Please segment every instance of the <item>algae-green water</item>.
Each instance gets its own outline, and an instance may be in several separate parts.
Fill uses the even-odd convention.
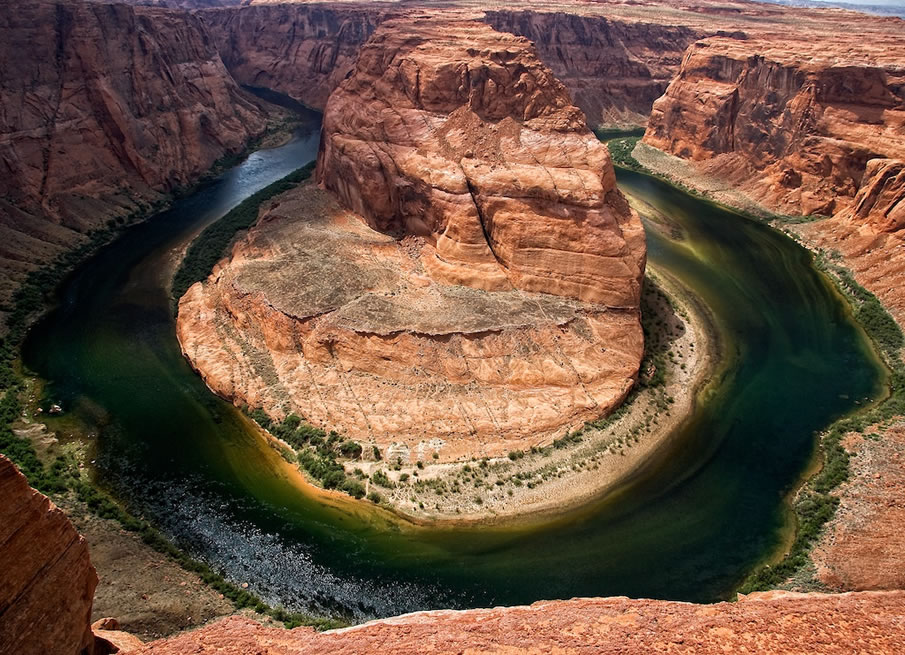
[[[689,421],[665,449],[618,492],[547,523],[532,526],[474,529],[407,528],[364,504],[324,503],[301,491],[282,460],[233,406],[213,396],[180,355],[166,286],[171,256],[205,225],[250,194],[313,158],[317,148],[316,127],[277,150],[261,151],[165,213],[129,231],[77,270],[60,289],[59,306],[31,332],[24,349],[25,365],[46,381],[45,402],[56,402],[96,434],[97,481],[183,546],[273,603],[291,608],[336,612],[358,618],[429,608],[522,604],[542,599],[616,595],[707,601],[726,597],[751,568],[779,545],[785,518],[783,497],[798,480],[813,453],[815,431],[883,391],[884,374],[842,300],[813,266],[810,255],[792,240],[760,224],[722,210],[644,175],[619,171],[622,188],[669,222],[669,230],[649,230],[650,263],[693,289],[712,312],[722,336],[721,372]]]

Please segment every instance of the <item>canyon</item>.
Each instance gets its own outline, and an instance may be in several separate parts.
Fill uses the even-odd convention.
[[[277,418],[292,411],[313,423],[385,450],[404,463],[501,455],[551,441],[553,436],[605,415],[625,398],[637,374],[643,348],[638,309],[645,258],[643,228],[617,189],[606,148],[590,133],[583,116],[525,39],[496,31],[479,22],[407,18],[384,21],[361,51],[354,70],[327,101],[317,172],[318,180],[338,201],[307,185],[276,200],[208,282],[195,285],[180,302],[178,332],[184,353],[212,388],[237,403],[263,408]],[[298,279],[321,279],[321,287],[297,289]]]
[[[114,4],[27,2],[0,18],[0,58],[17,66],[5,66],[0,78],[2,101],[0,131],[0,307],[5,307],[26,275],[66,251],[87,242],[90,233],[144,212],[168,193],[197,181],[222,156],[242,150],[249,139],[262,133],[267,125],[266,113],[253,98],[242,91],[228,73],[200,20],[191,14]]]
[[[19,64],[0,72],[0,273],[0,318],[25,275],[88,240],[94,230],[123,224],[201,178],[223,156],[238,153],[280,115],[241,86],[273,89],[326,113],[316,179],[274,199],[207,280],[192,287],[179,303],[178,336],[185,355],[213,390],[237,403],[266,408],[277,419],[292,411],[408,463],[494,457],[544,444],[618,407],[637,380],[644,347],[638,308],[645,263],[644,235],[639,220],[616,187],[610,157],[588,128],[647,126],[643,144],[683,160],[685,185],[704,177],[717,179],[767,213],[820,219],[786,226],[810,247],[833,255],[905,325],[905,47],[902,21],[840,11],[790,10],[751,2],[613,2],[514,4],[492,9],[467,1],[424,9],[403,3],[245,3],[187,0],[168,4],[198,11],[98,3],[24,2],[0,19],[0,53]],[[74,652],[115,652],[165,653],[438,652],[622,652],[642,649],[705,653],[744,648],[761,653],[843,652],[851,643],[874,653],[901,653],[904,643],[901,518],[905,484],[900,472],[905,430],[895,423],[878,428],[879,439],[848,435],[853,478],[839,489],[840,508],[812,555],[818,584],[839,594],[768,592],[713,605],[607,598],[541,602],[527,607],[417,613],[320,634],[306,627],[288,631],[239,616],[144,646],[114,631],[116,621],[89,626],[95,574],[84,542],[62,514],[0,456],[0,569],[16,573],[0,600],[0,652],[51,652],[63,642]]]

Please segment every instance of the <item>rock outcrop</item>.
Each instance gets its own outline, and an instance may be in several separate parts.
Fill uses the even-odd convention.
[[[144,655],[172,655],[213,651],[221,655],[248,655],[265,652],[271,655],[331,654],[484,653],[571,653],[580,654],[667,653],[705,655],[744,653],[755,655],[803,655],[860,652],[884,655],[900,654],[905,646],[905,626],[902,618],[905,607],[905,592],[873,592],[835,595],[774,593],[752,595],[738,602],[701,605],[675,602],[614,598],[540,602],[530,606],[460,611],[422,612],[319,634],[307,627],[289,631],[265,627],[246,619],[232,618],[171,639],[152,643],[133,653]]]
[[[645,125],[653,102],[660,97],[678,70],[683,54],[689,45],[706,33],[685,26],[626,20],[616,20],[600,15],[581,15],[569,13],[566,7],[560,12],[493,10],[486,13],[485,19],[494,29],[526,37],[535,44],[540,58],[569,90],[576,105],[583,110],[590,125]]]
[[[62,511],[55,507],[47,497],[30,488],[26,479],[6,457],[0,455],[0,653],[22,655],[55,653],[78,655],[94,653],[94,639],[90,623],[93,594],[97,583],[97,576],[91,564],[87,546]]]
[[[268,88],[285,94],[313,108],[322,110],[330,94],[349,72],[361,47],[384,18],[387,10],[378,7],[352,4],[285,4],[209,10],[198,13],[207,27],[228,70],[240,84]]]
[[[0,272],[0,301],[5,301],[26,272],[82,241],[86,233],[148,205],[164,193],[193,182],[224,154],[239,151],[250,137],[265,130],[265,118],[260,108],[241,90],[227,72],[200,20],[188,13],[147,8],[75,2],[24,2],[0,16],[0,59],[6,63],[0,72]]]
[[[310,185],[281,196],[206,283],[194,285],[179,303],[178,333],[184,352],[213,389],[239,403],[262,406],[277,416],[291,411],[407,460],[495,455],[547,441],[567,428],[604,415],[623,400],[635,380],[643,348],[638,307],[646,251],[641,223],[618,191],[606,149],[592,135],[564,88],[538,60],[526,39],[496,32],[480,22],[416,18],[385,21],[362,51],[356,68],[328,101],[317,172],[320,179],[352,213],[341,209],[331,197]]]
[[[716,172],[757,201],[779,213],[831,215],[851,207],[865,177],[868,160],[905,157],[905,39],[893,36],[859,43],[853,36],[826,37],[811,42],[777,37],[770,39],[716,37],[697,42],[688,50],[679,73],[662,97],[654,105],[644,142],[699,164],[702,172]]]

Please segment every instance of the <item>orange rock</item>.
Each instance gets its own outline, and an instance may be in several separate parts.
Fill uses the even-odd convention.
[[[749,653],[753,655],[803,655],[864,652],[879,655],[896,655],[905,649],[905,630],[902,625],[905,592],[867,592],[837,595],[775,593],[753,594],[738,602],[701,605],[677,602],[612,598],[539,602],[530,606],[459,611],[420,612],[319,634],[307,627],[289,631],[263,626],[249,619],[231,618],[171,639],[153,642],[134,653],[154,655],[213,652],[223,655],[250,655],[265,652],[270,655],[333,654],[370,654],[445,653],[494,654],[549,653],[599,655],[658,653],[721,655],[728,653]]]
[[[786,34],[749,38],[709,38],[695,43],[687,52],[680,71],[663,96],[654,103],[644,142],[698,164],[702,171],[719,175],[760,203],[780,213],[831,215],[852,206],[872,158],[905,158],[905,76],[900,65],[905,58],[905,38],[891,34],[866,40],[844,31],[814,39],[790,38]]]
[[[594,138],[563,87],[537,59],[529,42],[474,21],[434,18],[387,20],[364,48],[352,75],[333,93],[326,109],[318,175],[323,184],[367,220],[341,209],[325,193],[309,186],[283,195],[205,284],[195,286],[181,299],[177,330],[184,353],[213,389],[236,402],[263,407],[277,416],[292,411],[412,462],[439,453],[442,460],[495,455],[549,441],[564,430],[603,415],[622,402],[636,378],[643,347],[638,305],[645,260],[644,229],[616,187],[607,149]]]
[[[73,654],[91,653],[94,643],[90,622],[93,595],[98,579],[90,560],[86,542],[76,531],[63,512],[51,503],[47,497],[30,488],[26,479],[6,457],[0,455],[0,653],[20,655]]]

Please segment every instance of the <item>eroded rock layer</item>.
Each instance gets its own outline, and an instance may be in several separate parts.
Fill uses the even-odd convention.
[[[239,83],[251,86],[268,88],[285,94],[311,107],[323,110],[330,94],[351,69],[359,50],[386,14],[386,9],[365,5],[317,4],[288,4],[208,10],[198,14],[208,28],[226,66]]]
[[[166,192],[192,182],[224,154],[240,150],[249,138],[265,129],[265,119],[259,108],[241,91],[226,70],[199,19],[186,13],[116,5],[70,2],[22,2],[0,16],[0,60],[9,64],[0,67],[0,275],[0,301],[5,301],[26,272],[81,241],[85,232],[104,226],[108,220],[133,212]]]
[[[372,228],[388,234],[425,236],[435,247],[435,256],[423,258],[434,279],[489,290],[515,289],[561,295],[614,307],[637,308],[645,257],[643,228],[618,190],[607,151],[587,128],[582,112],[572,105],[565,87],[554,78],[525,39],[497,32],[479,22],[433,17],[386,21],[362,50],[354,70],[331,97],[326,109],[317,171],[318,181],[336,194],[342,204],[363,216]]]
[[[662,97],[654,104],[644,142],[699,164],[703,172],[716,172],[756,200],[780,213],[830,215],[851,207],[865,177],[868,160],[905,157],[905,39],[899,34],[865,40],[844,34],[807,41],[784,38],[711,38],[695,43],[686,54],[680,72]]]
[[[62,511],[56,508],[47,497],[30,488],[26,479],[6,457],[0,455],[0,652],[21,655],[54,653],[77,655],[94,652],[94,639],[90,624],[93,594],[97,583],[97,576],[91,564],[87,546]]]
[[[569,8],[563,6],[563,11],[495,10],[486,12],[485,21],[498,30],[526,37],[535,44],[540,58],[568,88],[576,105],[583,110],[591,126],[604,124],[645,125],[654,100],[660,97],[677,71],[685,50],[693,41],[706,35],[702,31],[679,25],[640,21],[614,20],[605,16],[568,13]]]
[[[636,374],[643,348],[637,310],[613,309],[560,296],[509,289],[493,292],[436,281],[427,263],[437,255],[429,240],[411,236],[399,241],[369,228],[357,215],[341,209],[330,195],[310,184],[281,196],[207,282],[193,286],[180,302],[177,333],[186,355],[214,391],[237,402],[264,407],[277,415],[292,411],[408,461],[427,460],[437,451],[442,459],[499,454],[547,441],[553,433],[608,411],[625,397]]]
[[[707,655],[746,653],[761,655],[803,655],[857,652],[892,655],[905,649],[905,626],[903,622],[905,592],[881,592],[832,595],[775,593],[753,595],[739,602],[708,605],[620,598],[584,599],[535,603],[531,606],[460,611],[420,612],[317,635],[310,627],[289,631],[264,627],[248,619],[231,618],[172,639],[153,642],[135,653],[150,655],[214,652],[224,655],[242,655],[265,652],[274,655],[369,653],[474,653],[558,653],[581,654],[665,653]]]

